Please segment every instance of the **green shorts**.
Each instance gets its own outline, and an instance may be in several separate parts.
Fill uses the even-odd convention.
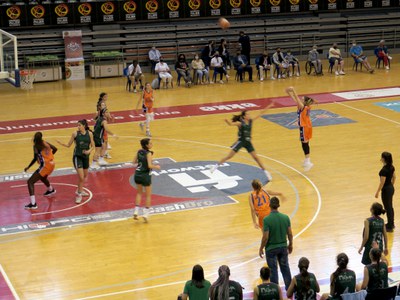
[[[94,138],[95,147],[102,147],[103,143],[104,143],[104,139],[103,138],[95,137]]]
[[[139,184],[143,186],[150,186],[151,184],[151,175],[147,174],[135,174],[134,176],[134,180],[136,184]]]
[[[250,153],[254,151],[256,151],[255,150],[252,144],[248,141],[244,141],[238,140],[238,141],[234,143],[231,147],[232,150],[236,152],[237,152],[243,147],[247,149],[248,153]]]
[[[80,168],[84,169],[88,169],[89,167],[89,156],[73,156],[73,162],[75,169],[80,169]]]

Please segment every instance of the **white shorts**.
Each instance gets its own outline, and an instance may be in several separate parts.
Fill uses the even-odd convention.
[[[147,122],[154,121],[154,112],[150,113],[146,113],[146,120]]]

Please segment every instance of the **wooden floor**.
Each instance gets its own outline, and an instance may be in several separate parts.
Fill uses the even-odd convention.
[[[131,219],[12,235],[0,236],[0,262],[21,299],[174,299],[183,289],[184,282],[190,278],[192,266],[198,263],[204,266],[207,280],[215,281],[217,268],[224,263],[231,267],[231,278],[240,282],[247,292],[252,290],[264,261],[258,255],[260,232],[252,227],[246,193],[232,196],[239,204],[212,207],[206,209],[156,215],[146,224]],[[392,151],[395,166],[400,166],[399,113],[375,105],[376,102],[398,100],[399,96],[318,105],[314,108],[330,111],[357,122],[333,126],[315,127],[311,146],[311,155],[315,166],[310,172],[302,173],[301,163],[303,158],[297,130],[290,130],[266,120],[256,121],[253,131],[253,141],[257,151],[274,178],[268,188],[284,192],[288,198],[281,208],[282,212],[292,215],[292,227],[295,235],[294,252],[289,258],[293,276],[297,272],[297,260],[304,255],[311,260],[310,270],[320,279],[328,278],[335,268],[335,256],[340,252],[346,252],[350,258],[350,268],[362,273],[361,256],[356,252],[360,245],[364,218],[369,217],[369,211],[378,183],[378,172],[381,168],[380,155],[382,151]],[[165,107],[285,96],[284,87],[294,86],[300,94],[360,90],[398,86],[400,57],[394,57],[391,71],[377,70],[373,76],[365,72],[355,72],[349,67],[345,76],[337,77],[331,74],[320,77],[308,76],[272,81],[219,84],[156,91],[156,107]],[[18,120],[90,113],[94,112],[98,94],[103,91],[109,94],[108,108],[112,111],[132,110],[136,105],[138,95],[126,92],[124,78],[113,78],[70,82],[65,81],[35,84],[33,91],[23,91],[6,84],[0,84],[1,102],[0,121]],[[152,128],[155,157],[172,157],[177,161],[200,160],[218,160],[227,153],[237,134],[235,128],[226,126],[223,119],[232,117],[230,113],[183,118],[157,119],[151,124]],[[0,156],[4,158],[0,170],[1,174],[20,172],[32,159],[31,139],[33,132],[0,135]],[[112,162],[131,162],[142,135],[136,122],[110,125],[121,138],[112,141]],[[400,228],[389,234],[389,261],[392,266],[400,266]],[[71,167],[71,149],[62,148],[57,155],[57,168]],[[68,139],[74,129],[45,130],[44,135],[51,142],[57,138]],[[251,165],[256,165],[247,153],[241,152],[231,161]],[[267,114],[294,112],[296,107],[271,109]],[[400,207],[398,194],[394,195],[396,217],[398,227]],[[22,207],[15,207],[15,214],[21,213]]]

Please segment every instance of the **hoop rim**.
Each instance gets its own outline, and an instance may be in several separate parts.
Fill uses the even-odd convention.
[[[36,74],[38,72],[35,70],[30,70],[26,69],[24,70],[20,70],[20,75],[24,76]]]

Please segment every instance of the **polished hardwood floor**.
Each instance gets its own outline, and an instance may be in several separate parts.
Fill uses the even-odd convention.
[[[257,256],[261,235],[252,225],[246,193],[231,196],[239,203],[200,209],[152,216],[148,224],[130,219],[10,235],[0,236],[1,253],[0,262],[21,299],[172,299],[183,290],[184,282],[190,278],[192,266],[198,263],[204,266],[206,278],[214,282],[218,267],[223,264],[231,266],[231,278],[240,282],[247,292],[252,290],[264,261]],[[392,151],[395,167],[399,162],[400,143],[398,137],[400,121],[399,113],[374,104],[399,99],[398,95],[390,98],[377,98],[317,105],[314,109],[323,109],[355,121],[340,125],[315,127],[310,152],[315,167],[305,174],[301,169],[302,153],[297,130],[290,130],[269,121],[259,120],[254,125],[253,140],[257,153],[275,178],[267,188],[284,192],[287,198],[280,208],[282,212],[292,215],[292,226],[295,236],[294,251],[290,258],[292,274],[297,273],[297,260],[304,255],[311,260],[310,270],[320,279],[328,278],[335,268],[335,255],[345,251],[350,257],[350,267],[362,274],[361,256],[357,252],[362,239],[363,220],[367,217],[379,182],[380,156],[381,151]],[[398,86],[399,71],[398,56],[394,56],[390,72],[379,68],[373,75],[351,70],[352,63],[347,63],[346,76],[337,76],[330,74],[320,77],[302,75],[282,80],[271,80],[239,83],[231,79],[229,83],[156,90],[156,107],[185,106],[189,105],[286,96],[284,90],[288,86],[294,86],[299,94],[311,93],[315,94]],[[2,107],[0,117],[1,121],[30,119],[94,113],[99,92],[106,91],[109,95],[108,107],[112,111],[134,110],[139,95],[126,92],[124,77],[81,81],[64,81],[35,84],[33,90],[23,91],[6,84],[0,85]],[[200,160],[218,160],[226,154],[236,137],[236,129],[225,124],[224,119],[232,116],[230,112],[179,118],[157,119],[151,124],[156,157],[172,157],[177,161]],[[31,159],[31,132],[0,135],[1,174],[20,172]],[[110,140],[113,148],[111,162],[130,162],[143,135],[137,122],[111,124],[112,130],[119,135],[119,140]],[[399,228],[389,235],[389,261],[392,266],[400,266]],[[44,131],[46,138],[54,143],[56,138],[67,140],[74,129],[69,128]],[[57,168],[71,167],[71,150],[62,148],[57,155]],[[246,152],[240,152],[231,161],[251,165],[257,165]],[[296,111],[295,106],[270,109],[266,114],[287,113]],[[397,224],[400,207],[397,193],[394,202]],[[21,213],[23,207],[15,207],[15,214]],[[152,75],[145,74],[149,82]]]

